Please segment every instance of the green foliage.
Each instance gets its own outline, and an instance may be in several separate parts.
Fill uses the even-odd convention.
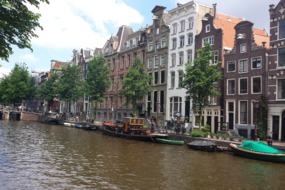
[[[265,96],[261,96],[259,100],[259,106],[257,112],[257,130],[258,136],[261,140],[265,140],[267,135],[268,114],[268,102]]]
[[[0,84],[0,99],[2,103],[7,104],[15,104],[20,103],[24,100],[30,99],[34,97],[35,93],[35,85],[34,80],[29,74],[28,69],[24,63],[22,64],[16,64],[15,66],[9,75],[4,77],[1,81]]]
[[[69,65],[61,71],[57,85],[57,92],[60,100],[66,101],[69,102],[74,102],[76,101],[83,96],[83,83],[81,79],[78,66],[74,65]]]
[[[133,66],[129,69],[125,76],[123,80],[123,89],[121,93],[123,95],[126,97],[127,103],[131,103],[132,105],[133,110],[133,114],[136,115],[135,112],[136,112],[136,108],[138,101],[143,99],[143,97],[151,92],[151,88],[149,85],[151,78],[148,73],[144,70],[144,66],[140,59],[136,58],[135,58]]]
[[[37,93],[36,93],[38,98],[41,98],[49,101],[55,98],[58,98],[57,87],[58,78],[59,78],[58,74],[54,73],[52,73],[51,77],[47,80],[42,83],[37,89]]]
[[[211,131],[211,129],[210,125],[207,125],[207,124],[200,130],[203,132],[207,132],[207,133]]]
[[[9,56],[9,55],[13,53],[12,49],[12,45],[16,45],[19,48],[27,48],[32,50],[31,44],[30,42],[33,37],[38,37],[34,31],[38,28],[42,29],[39,23],[40,14],[36,14],[29,10],[28,5],[38,8],[41,2],[48,3],[50,2],[47,0],[1,0],[0,3],[0,50],[1,48],[0,54],[0,58],[7,61]]]
[[[105,60],[103,56],[97,56],[92,59],[92,60],[88,62],[87,77],[85,83],[85,93],[89,98],[89,100],[96,102],[101,102],[105,92],[107,91],[111,84],[111,82],[109,76],[110,71],[108,66],[110,65],[106,64]]]
[[[205,132],[198,130],[193,130],[191,134],[192,137],[200,137],[204,138],[207,137],[208,133],[209,132]]]
[[[184,79],[182,82],[182,87],[186,89],[193,103],[193,107],[194,112],[199,114],[200,121],[199,122],[199,126],[201,129],[202,115],[202,110],[205,106],[209,105],[208,97],[216,97],[220,94],[217,88],[217,84],[222,78],[222,74],[219,69],[218,65],[210,64],[211,60],[213,60],[213,55],[210,44],[205,44],[205,46],[200,49],[198,53],[198,57],[194,61],[193,67],[190,63],[187,64]]]

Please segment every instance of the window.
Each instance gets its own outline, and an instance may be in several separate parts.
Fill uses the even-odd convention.
[[[278,79],[278,94],[277,98],[280,99],[285,99],[285,79]]]
[[[172,56],[172,66],[175,66],[176,64],[176,54],[174,53],[170,56]]]
[[[192,50],[188,50],[187,53],[187,61],[188,63],[192,63],[193,58],[192,54]]]
[[[155,67],[158,67],[159,65],[159,56],[156,55],[155,58]]]
[[[278,51],[278,67],[284,67],[285,65],[285,48],[279,48]]]
[[[261,57],[256,57],[252,58],[252,69],[256,69],[261,68]]]
[[[154,84],[158,84],[158,72],[156,72],[158,71],[154,72]]]
[[[236,65],[235,61],[231,61],[227,62],[227,71],[230,72],[234,72],[236,69]]]
[[[208,100],[211,106],[212,105],[217,105],[217,99],[219,99],[215,96],[210,96],[209,95]]]
[[[188,29],[192,29],[194,25],[194,18],[192,17],[191,16],[188,20]]]
[[[247,48],[246,44],[241,44],[240,47],[240,53],[246,53],[247,52]]]
[[[164,110],[164,91],[160,91],[160,112],[163,112]]]
[[[156,35],[160,34],[159,33],[159,28],[156,28]]]
[[[171,84],[170,88],[174,88],[175,86],[175,72],[171,72]]]
[[[193,33],[189,33],[188,36],[188,45],[192,45],[193,43]]]
[[[121,61],[120,69],[124,69],[124,56],[122,56]]]
[[[149,42],[148,51],[152,51],[153,49],[153,43],[151,42]]]
[[[130,40],[130,47],[133,47],[133,40]]]
[[[180,23],[181,27],[180,28],[180,32],[183,32],[185,29],[185,20],[182,20]]]
[[[152,73],[149,73],[149,77],[151,80],[149,80],[149,85],[151,85],[152,84]]]
[[[184,47],[184,43],[185,39],[184,36],[180,36],[180,48]]]
[[[166,37],[162,37],[161,40],[161,45],[162,49],[164,47],[166,47]]]
[[[240,81],[239,82],[240,86],[239,84],[240,89],[239,87],[240,92],[238,93],[243,94],[244,94],[248,93],[247,88],[248,90],[247,83],[247,78],[242,78],[238,80]]]
[[[115,70],[115,58],[112,59],[111,70]]]
[[[218,51],[213,51],[213,64],[218,64]]]
[[[148,68],[152,68],[153,66],[153,59],[154,58],[150,57],[148,59]]]
[[[205,30],[206,33],[210,32],[210,24],[207,24]]]
[[[284,20],[280,20],[279,23],[279,39],[281,39],[285,38],[285,20],[283,19]]]
[[[161,65],[164,65],[165,63],[165,54],[162,54],[160,59],[161,63]]]
[[[171,97],[170,100],[170,105],[169,110],[170,108],[169,112],[170,110],[170,117],[175,117],[175,114],[180,113],[181,113],[182,107],[182,98],[180,97],[174,96],[176,97]]]
[[[242,59],[244,60],[239,60],[239,72],[241,73],[248,72],[248,60],[246,59]]]
[[[172,34],[176,34],[177,32],[177,23],[175,23],[172,25],[173,29]]]
[[[214,36],[210,36],[210,37],[203,38],[202,43],[203,43],[202,46],[203,46],[203,48],[205,43],[209,43],[210,45],[214,45]]]
[[[184,63],[184,54],[185,53],[181,52],[179,54],[179,65],[183,65]]]
[[[247,101],[240,101],[240,124],[247,124]]]
[[[160,42],[158,41],[156,41],[156,49],[157,51],[160,47]]]
[[[261,77],[253,77],[252,80],[252,93],[261,93],[261,87],[262,89],[261,81]]]
[[[166,71],[162,70],[160,72],[160,83],[163,84],[165,83],[165,72]]]
[[[128,68],[131,64],[131,57],[129,53],[127,56],[127,60],[126,67]]]
[[[228,93],[226,94],[230,95],[234,95],[235,93],[235,80],[234,79],[230,79],[227,81],[228,85],[227,84],[228,88],[226,89],[228,89]]]
[[[178,39],[174,38],[172,40],[172,49],[176,49],[177,44],[177,40]]]
[[[179,76],[178,80],[179,79],[178,83],[178,87],[181,88],[182,87],[183,75],[183,71],[179,71],[179,75],[178,78]]]

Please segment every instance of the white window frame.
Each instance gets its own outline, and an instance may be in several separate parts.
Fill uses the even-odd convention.
[[[179,52],[179,65],[183,65],[184,63],[184,52]]]
[[[174,23],[172,26],[172,34],[176,34],[177,32],[177,23]]]
[[[236,70],[236,61],[228,61],[227,64],[227,71],[228,73],[233,72],[237,71]],[[229,69],[229,65],[232,64],[234,65],[234,70],[230,71]]]
[[[186,31],[185,30],[185,20],[181,20],[183,21],[180,21],[180,32]]]
[[[248,85],[249,87],[248,82],[248,78],[246,77],[241,77],[243,78],[239,78],[239,93],[240,95],[244,95],[248,94],[248,89],[249,91]],[[242,92],[241,85],[241,80],[246,80],[246,92]]]
[[[248,71],[248,59],[240,59],[239,62],[239,73],[247,73]]]
[[[277,84],[277,91],[276,98],[279,100],[285,100],[285,78],[281,78],[283,79],[277,79],[276,83],[277,82],[276,86]],[[283,84],[281,86],[280,83],[282,80]]]
[[[207,24],[205,27],[205,33],[209,33],[210,32],[210,28],[211,28],[210,24]]]
[[[243,124],[241,125],[246,124],[248,124],[248,101],[242,100],[240,101],[239,102],[239,113],[238,111],[239,115],[239,124]],[[241,122],[241,103],[244,102],[246,103],[245,118],[246,116],[245,121],[246,122]]]
[[[236,88],[237,84],[236,86],[236,80],[234,79],[228,79],[227,82],[227,95],[235,95],[236,93]],[[233,89],[233,93],[229,93],[230,82],[233,81],[233,85],[235,86],[231,87]]]
[[[189,17],[188,20],[188,29],[193,29],[194,25],[194,17]]]
[[[173,89],[175,88],[175,72],[173,71],[171,72],[170,73],[170,77],[171,75],[170,80],[171,80],[170,83],[170,88]]]
[[[174,54],[171,54],[171,65],[173,68],[176,64],[176,53],[172,53]]]
[[[251,58],[251,69],[254,69],[252,70],[257,69],[261,69],[262,67],[262,57],[260,56],[256,57]],[[259,60],[260,61],[259,66],[260,67],[256,66],[258,67],[254,67],[254,61],[256,61]]]
[[[247,44],[246,43],[242,43],[241,45],[240,43],[240,53],[246,53],[247,51]]]

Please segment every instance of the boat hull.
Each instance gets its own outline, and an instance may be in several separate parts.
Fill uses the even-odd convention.
[[[190,143],[187,143],[187,146],[192,149],[195,150],[209,151],[210,152],[218,150],[218,149],[217,145],[211,142],[205,141],[194,141]]]
[[[246,150],[242,149],[243,148],[238,148],[237,145],[233,144],[230,144],[230,148],[231,147],[234,154],[234,155],[247,158],[264,161],[277,162],[281,163],[285,163],[285,154],[275,154],[263,153]]]
[[[176,145],[183,145],[184,143],[184,141],[177,140],[167,139],[159,138],[155,138],[155,141],[159,143],[167,144]]]
[[[102,134],[105,135],[107,135],[122,138],[133,140],[143,141],[148,142],[155,142],[155,139],[159,137],[161,138],[166,135],[160,134],[147,134],[143,135],[131,134],[120,132],[108,129],[105,126],[102,130]]]

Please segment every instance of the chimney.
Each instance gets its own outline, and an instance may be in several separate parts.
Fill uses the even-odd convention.
[[[272,11],[274,9],[275,5],[274,4],[270,4],[272,5],[269,5],[269,11]]]
[[[265,47],[266,42],[262,42],[262,46]]]
[[[213,16],[215,19],[216,13],[216,9],[217,3],[214,3],[213,6]]]

